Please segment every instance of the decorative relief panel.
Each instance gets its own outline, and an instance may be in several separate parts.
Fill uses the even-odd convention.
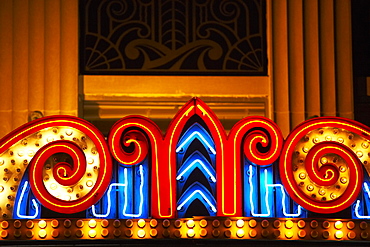
[[[265,24],[265,0],[165,0],[113,0],[108,1],[94,0],[80,0],[80,36],[81,44],[80,65],[82,74],[152,74],[215,75],[265,75],[267,71],[267,64]]]

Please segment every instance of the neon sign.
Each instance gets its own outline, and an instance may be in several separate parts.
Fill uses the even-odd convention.
[[[356,221],[370,219],[369,158],[370,128],[352,120],[334,117],[323,117],[309,120],[296,127],[285,140],[276,124],[265,117],[248,117],[239,121],[227,135],[220,122],[207,105],[198,98],[194,98],[184,105],[175,117],[164,135],[154,122],[142,116],[125,116],[113,126],[107,139],[91,124],[81,119],[67,116],[57,116],[47,117],[28,123],[4,137],[0,142],[0,188],[1,214],[3,230],[8,229],[9,222],[13,224],[14,232],[4,232],[4,239],[23,239],[18,234],[23,221],[31,226],[33,220],[47,224],[61,224],[59,218],[82,217],[81,221],[73,222],[80,231],[73,236],[80,238],[109,237],[105,230],[111,224],[117,231],[110,237],[117,238],[123,237],[119,230],[123,221],[129,230],[137,223],[138,230],[136,234],[138,238],[157,237],[189,237],[193,238],[218,237],[216,229],[223,223],[224,237],[249,238],[270,238],[273,231],[266,232],[271,223],[264,218],[274,218],[285,224],[285,239],[310,239],[289,230],[297,227],[298,232],[304,230],[310,218],[316,218],[325,225],[335,222],[325,218],[331,213],[349,224],[347,235],[335,234],[324,239],[341,240],[366,240],[365,233],[355,233]],[[96,227],[90,227],[91,235],[82,231],[84,223],[92,220],[101,224],[101,233],[94,233]],[[54,239],[52,232],[45,232],[35,237],[33,233],[28,239]],[[311,220],[311,239],[317,239],[314,224]],[[162,226],[163,235],[153,233],[158,224]],[[281,224],[276,223],[273,227],[282,231]],[[364,222],[357,225],[365,232]],[[152,230],[150,234],[144,230],[146,225]],[[65,229],[70,228],[69,223],[64,220]],[[232,232],[229,228],[234,224],[236,228]],[[66,231],[63,238],[71,238]],[[204,234],[207,228],[213,234]],[[188,222],[181,232],[183,222]],[[133,233],[124,236],[128,238],[133,237]],[[322,227],[324,232],[331,227]],[[198,226],[202,231],[194,231]],[[165,231],[172,227],[173,231]]]

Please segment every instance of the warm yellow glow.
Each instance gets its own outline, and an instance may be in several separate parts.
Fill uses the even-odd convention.
[[[44,229],[45,228],[47,224],[45,220],[40,220],[38,224],[41,229]]]
[[[97,220],[91,219],[88,224],[90,228],[95,228],[97,224],[96,221]]]
[[[250,224],[248,225],[252,228],[256,227],[257,224],[256,220],[252,219],[251,219],[248,224]]]
[[[236,223],[236,226],[240,228],[242,228],[244,225],[244,220],[240,219],[238,219]]]
[[[341,231],[336,231],[335,236],[338,240],[339,239],[343,238],[343,232]]]
[[[146,230],[141,229],[137,231],[139,232],[137,234],[139,238],[141,238],[145,237],[146,232],[144,231]]]
[[[104,228],[108,227],[109,225],[109,221],[105,219],[104,218],[101,222],[101,226]]]
[[[96,230],[92,229],[90,230],[88,235],[90,236],[88,237],[95,238],[96,236]]]
[[[139,222],[138,220],[137,225],[141,228],[143,228],[144,227],[146,223],[144,219],[139,219]]]
[[[285,225],[287,229],[291,229],[292,228],[294,224],[293,221],[289,220],[288,219],[285,223]]]
[[[255,238],[257,235],[257,231],[255,229],[251,229],[249,232],[249,236],[253,238]]]
[[[286,239],[287,238],[289,239],[293,237],[293,231],[289,231],[291,230],[285,232]]]
[[[151,229],[150,232],[150,236],[152,237],[156,237],[158,233],[159,232],[155,229]]]
[[[199,233],[200,233],[200,236],[205,237],[208,233],[206,229],[201,229]]]
[[[355,227],[355,223],[352,221],[348,221],[347,224],[347,228],[351,230]]]
[[[199,225],[204,228],[205,227],[206,227],[208,223],[207,220],[203,219],[201,221],[200,219]]]
[[[1,228],[6,229],[9,227],[9,222],[7,221],[2,221],[1,224]]]
[[[338,228],[338,230],[342,228],[343,227],[343,223],[340,221],[336,221],[334,225],[337,230]]]
[[[195,233],[193,229],[189,229],[187,232],[187,236],[191,238],[193,238],[195,235]]]
[[[352,220],[348,221],[327,219],[319,222],[315,220],[301,219],[296,222],[290,219],[263,219],[260,226],[254,219],[244,218],[235,219],[229,218],[218,220],[219,225],[208,224],[208,218],[195,218],[193,219],[171,219],[157,220],[141,219],[137,221],[133,220],[111,220],[87,219],[71,220],[67,219],[60,222],[56,219],[34,220],[15,220],[13,223],[5,220],[0,223],[0,239],[5,239],[9,240],[16,239],[44,239],[49,240],[61,238],[79,239],[111,239],[120,237],[131,238],[186,238],[235,238],[266,239],[319,240],[349,240],[368,239],[370,235],[367,230],[369,224],[365,221]],[[180,227],[176,227],[176,222],[181,222]],[[249,226],[250,221],[252,226],[255,226],[255,229]],[[162,224],[166,221],[167,228]],[[148,223],[148,229],[146,229],[146,223]]]
[[[46,230],[45,229],[41,229],[39,232],[39,237],[41,238],[45,238],[46,236]]]
[[[245,235],[243,234],[245,234],[243,229],[238,229],[236,234],[237,234],[238,237],[241,238]]]
[[[6,238],[8,237],[8,231],[6,230],[2,230],[1,232],[0,230],[0,234],[1,238],[5,239]]]
[[[150,226],[152,227],[156,227],[158,223],[156,219],[151,219],[150,222]]]
[[[51,221],[51,225],[54,229],[55,228],[59,226],[59,221],[55,219]]]
[[[192,220],[188,220],[186,223],[187,227],[189,228],[193,228],[195,226],[195,222]]]
[[[108,229],[103,229],[101,230],[101,234],[103,237],[107,237],[109,234],[109,233]]]

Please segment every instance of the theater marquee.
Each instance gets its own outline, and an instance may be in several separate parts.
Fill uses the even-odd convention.
[[[334,117],[321,117],[305,121],[294,129],[284,141],[278,125],[263,117],[248,117],[241,120],[227,133],[213,112],[197,97],[185,104],[174,118],[165,134],[150,120],[141,116],[126,116],[113,125],[107,140],[96,127],[81,119],[68,116],[54,116],[38,119],[23,126],[4,137],[0,142],[0,238],[6,241],[29,240],[132,239],[217,239],[324,240],[368,241],[370,232],[370,192],[369,188],[370,156],[370,128],[352,120]]]

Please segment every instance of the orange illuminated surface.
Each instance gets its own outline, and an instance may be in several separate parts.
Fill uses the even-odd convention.
[[[367,219],[325,219],[325,214],[319,219],[293,218],[271,218],[243,217],[243,198],[249,195],[244,190],[243,171],[244,159],[261,168],[279,162],[279,176],[288,195],[303,208],[315,213],[337,213],[353,205],[362,190],[364,178],[364,170],[369,174],[370,129],[354,121],[341,118],[325,117],[308,120],[295,128],[284,141],[278,125],[263,117],[247,117],[237,122],[227,135],[220,121],[206,104],[197,98],[192,98],[174,117],[165,135],[151,119],[139,116],[124,117],[113,126],[107,139],[91,124],[75,117],[61,116],[46,117],[26,124],[0,140],[0,209],[1,213],[0,238],[6,240],[130,239],[237,239],[296,240],[341,240],[368,241],[370,232]],[[67,219],[15,219],[16,208],[15,203],[21,182],[27,172],[30,186],[37,201],[52,211],[68,215],[86,210],[99,201],[110,185],[113,166],[111,157],[126,166],[135,166],[147,159],[150,163],[150,219]],[[176,147],[188,122],[194,115],[201,118],[215,146],[211,151],[215,154],[216,194],[215,217],[177,218],[177,197],[176,178],[177,164]]]
[[[309,219],[283,219],[239,218],[227,218],[223,217],[218,219],[203,217],[195,217],[191,219],[162,219],[158,220],[153,224],[154,219],[116,220],[94,219],[92,223],[90,219],[54,219],[32,220],[3,220],[0,224],[0,238],[4,240],[67,240],[90,239],[108,239],[112,240],[137,239],[235,239],[286,240],[313,240],[368,241],[370,238],[370,230],[368,226],[369,222],[358,220],[339,220],[319,219],[315,220]],[[242,220],[244,224],[240,223]]]

